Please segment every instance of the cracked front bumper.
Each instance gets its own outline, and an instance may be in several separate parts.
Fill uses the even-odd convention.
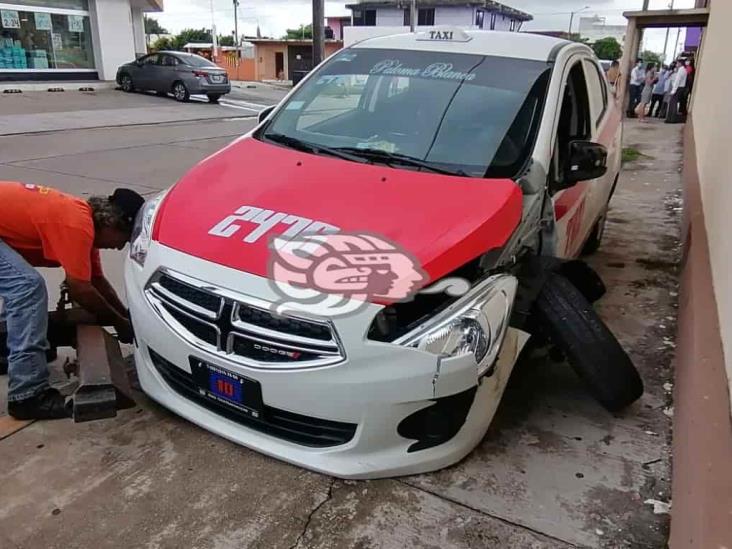
[[[153,243],[143,270],[132,261],[127,262],[125,276],[130,309],[138,338],[135,354],[138,373],[143,390],[154,400],[196,424],[223,437],[266,454],[312,470],[344,478],[374,478],[412,474],[438,469],[459,461],[479,443],[490,423],[514,363],[525,340],[520,332],[510,330],[503,345],[494,374],[479,381],[473,357],[445,360],[439,365],[434,355],[390,344],[368,341],[364,335],[380,306],[371,305],[360,313],[332,321],[347,355],[337,364],[305,369],[271,369],[248,366],[205,351],[184,339],[162,320],[145,296],[144,289],[149,279],[160,267],[187,274],[242,296],[273,301],[277,299],[266,279],[210,263]],[[199,360],[260,383],[264,409],[291,422],[284,426],[291,429],[297,422],[320,425],[337,430],[341,426],[353,426],[352,432],[344,431],[344,443],[320,447],[299,443],[281,432],[243,421],[214,408],[182,389],[180,384],[191,379],[191,360]],[[415,441],[400,435],[398,429],[403,420],[418,411],[433,405],[435,399],[459,394],[477,387],[464,422],[454,436],[442,444],[417,451],[408,451]],[[167,370],[160,367],[160,358],[164,359]]]

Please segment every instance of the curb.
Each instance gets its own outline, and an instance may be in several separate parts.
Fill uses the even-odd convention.
[[[94,81],[90,82],[80,81],[75,82],[42,82],[36,83],[28,82],[6,83],[0,84],[0,92],[9,94],[13,93],[34,92],[42,91],[53,92],[76,91],[85,92],[105,90],[110,90],[116,88],[116,83],[111,81]]]

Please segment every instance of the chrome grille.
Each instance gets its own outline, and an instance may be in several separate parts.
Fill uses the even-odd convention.
[[[163,320],[182,337],[199,348],[249,366],[265,368],[301,368],[334,364],[344,359],[344,354],[332,327],[328,322],[290,316],[282,316],[247,302],[244,298],[230,292],[201,282],[185,275],[168,271],[158,271],[151,279],[146,289],[147,299]]]

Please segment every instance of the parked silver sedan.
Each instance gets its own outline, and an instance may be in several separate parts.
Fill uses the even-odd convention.
[[[147,55],[118,68],[116,80],[124,92],[145,91],[155,91],[158,95],[165,96],[170,92],[177,101],[188,101],[191,95],[206,95],[211,103],[216,103],[221,96],[231,92],[231,87],[226,71],[205,58],[194,54],[168,51],[163,51]]]

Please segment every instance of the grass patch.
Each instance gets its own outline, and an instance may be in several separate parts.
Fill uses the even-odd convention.
[[[625,147],[622,151],[622,162],[625,163],[633,162],[639,160],[641,157],[645,157],[649,158],[649,156],[642,153],[635,147]]]

